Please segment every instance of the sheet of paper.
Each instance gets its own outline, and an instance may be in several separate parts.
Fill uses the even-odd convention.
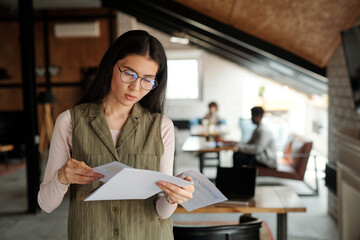
[[[118,162],[115,162],[108,164],[94,168],[94,170],[105,175],[104,179],[108,181],[88,196],[84,201],[105,200],[113,200],[136,199],[145,199],[154,195],[162,191],[155,183],[161,180],[169,182],[181,187],[191,184],[190,182],[177,177],[171,176],[155,171],[146,170],[131,168]]]
[[[193,198],[181,204],[186,210],[190,212],[190,211],[210,205],[228,200],[216,187],[209,179],[199,172],[195,170],[188,170],[183,173],[177,176],[181,178],[186,176],[190,176],[193,180],[195,189],[193,196]]]
[[[190,183],[182,179],[186,176],[190,176],[193,180],[195,189],[193,196],[193,198],[181,204],[189,212],[202,207],[228,200],[216,187],[209,179],[199,172],[195,170],[188,170],[177,176],[171,176],[155,171],[136,169],[119,162],[114,162],[97,167],[93,168],[93,170],[104,175],[104,178],[99,179],[105,183],[86,198],[85,201],[106,200],[144,199],[152,196],[160,192],[161,190],[155,183],[161,180],[169,182],[181,187],[189,185]]]
[[[105,182],[107,182],[109,180],[121,170],[124,168],[131,168],[131,167],[125,164],[118,162],[115,161],[104,165],[103,165],[93,168],[94,171],[100,173],[104,175],[104,177],[100,179],[100,181]]]

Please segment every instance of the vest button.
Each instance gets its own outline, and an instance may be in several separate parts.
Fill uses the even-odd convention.
[[[118,212],[118,208],[117,207],[113,207],[112,209],[113,213],[117,213]]]
[[[114,228],[113,230],[113,234],[116,235],[120,234],[119,233],[119,232],[118,228]]]

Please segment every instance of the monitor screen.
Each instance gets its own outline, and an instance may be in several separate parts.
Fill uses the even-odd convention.
[[[350,29],[341,32],[342,42],[348,71],[350,80],[355,109],[357,115],[360,115],[360,26],[357,26]]]
[[[255,194],[256,181],[257,173],[257,168],[253,167],[242,167],[232,168],[222,167],[218,167],[217,170],[216,183],[216,187],[228,198],[242,198],[253,197]]]

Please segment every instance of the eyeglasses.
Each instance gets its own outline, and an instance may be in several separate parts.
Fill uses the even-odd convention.
[[[122,71],[119,66],[118,63],[116,63],[120,72],[121,72],[120,77],[122,81],[129,84],[136,81],[139,77],[141,80],[140,84],[143,89],[149,91],[153,89],[157,86],[157,82],[156,82],[155,78],[149,77],[141,77],[135,72],[131,70],[124,70]]]

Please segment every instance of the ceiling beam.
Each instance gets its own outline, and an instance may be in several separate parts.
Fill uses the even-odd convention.
[[[190,42],[227,59],[231,60],[255,72],[283,83],[296,88],[306,93],[327,93],[327,86],[326,69],[317,66],[287,51],[253,36],[206,16],[175,2],[166,0],[149,1],[145,0],[134,0],[130,1],[120,0],[102,0],[103,6],[113,8],[134,16],[141,22],[154,28],[171,35],[180,33],[186,35]]]

